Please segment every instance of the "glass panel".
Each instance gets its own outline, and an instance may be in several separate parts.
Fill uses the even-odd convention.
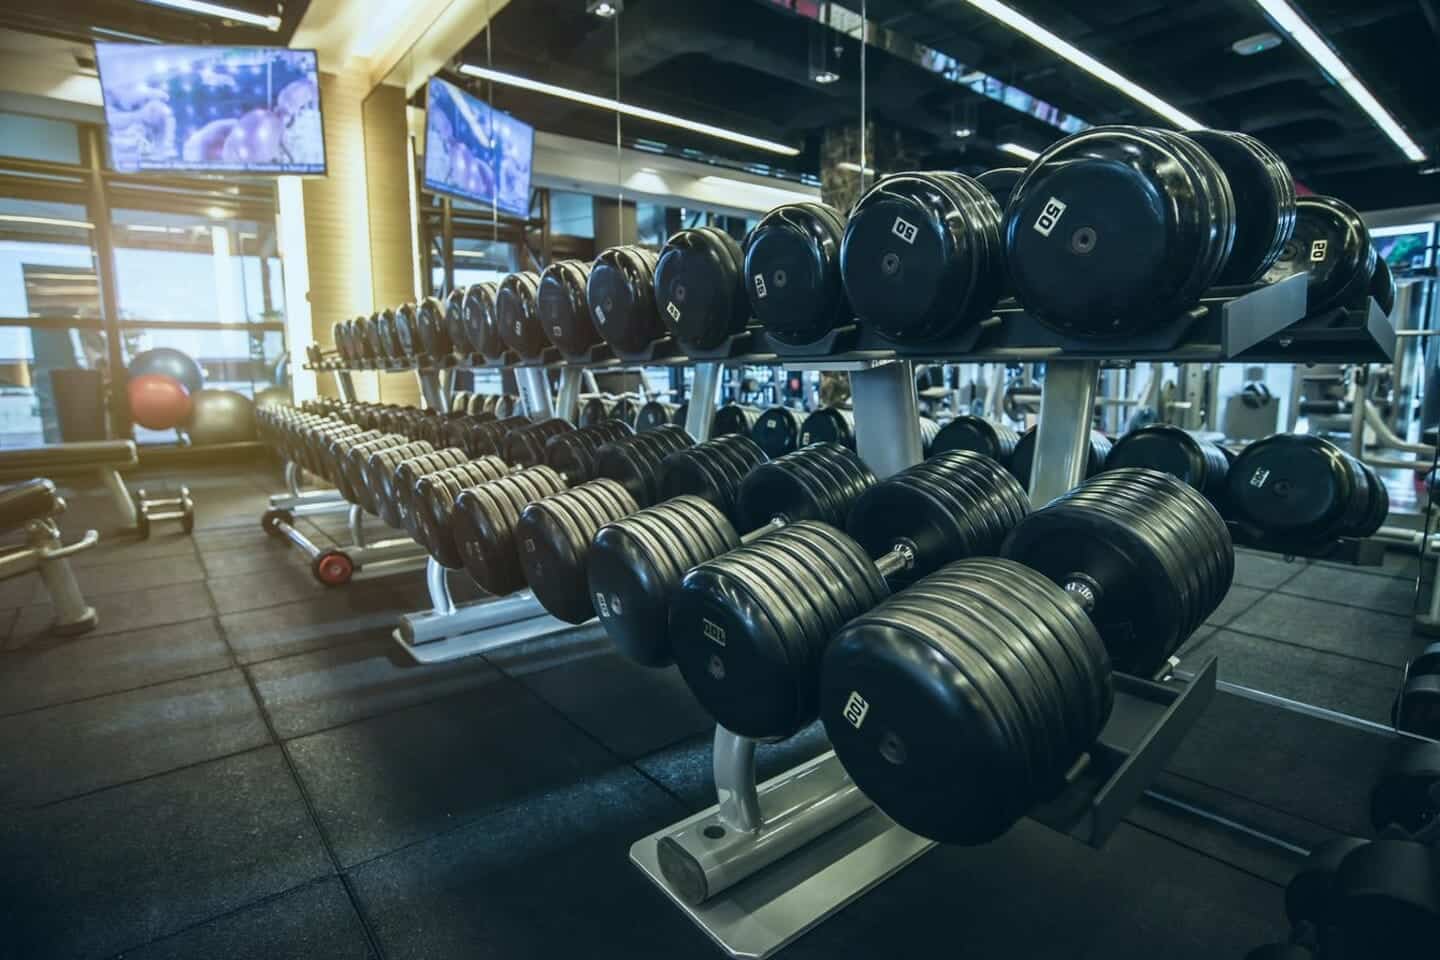
[[[99,315],[99,302],[90,237],[91,229],[82,205],[0,198],[0,317],[57,317],[97,319]]]
[[[104,408],[99,393],[106,364],[106,341],[103,333],[95,329],[0,327],[0,448],[13,448],[60,442],[65,439],[94,439],[74,432],[87,428],[103,430]],[[61,419],[57,405],[57,382],[77,398],[88,392],[93,402],[88,408],[77,406],[76,421],[67,416],[67,433],[62,434]],[[90,370],[96,375],[87,382],[57,381],[57,371]]]
[[[552,233],[556,234],[590,238],[594,238],[595,232],[593,199],[588,194],[552,191],[550,201],[551,227]]]
[[[0,112],[0,155],[69,164],[79,164],[81,160],[77,126],[72,122],[19,114]]]
[[[193,323],[236,323],[277,321],[283,318],[283,297],[278,258],[274,256],[273,228],[252,221],[212,219],[197,215],[123,209],[114,211],[118,295],[121,320]]]

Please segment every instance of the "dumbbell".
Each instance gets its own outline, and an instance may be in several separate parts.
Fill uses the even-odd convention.
[[[1215,130],[1193,130],[1185,135],[1204,149],[1221,169],[1234,197],[1236,229],[1234,242],[1216,282],[1223,285],[1252,283],[1263,277],[1279,256],[1296,229],[1297,203],[1293,176],[1281,157],[1262,142],[1243,133]]]
[[[496,314],[500,335],[506,346],[524,359],[535,359],[541,357],[548,343],[536,312],[538,295],[539,275],[532,271],[523,271],[507,275],[501,282],[496,298]]]
[[[610,411],[616,406],[613,398],[598,396],[591,396],[584,400],[580,407],[577,417],[577,427],[589,427],[610,417]]]
[[[453,346],[447,316],[447,306],[435,297],[429,296],[422,299],[415,311],[415,333],[420,352],[436,362],[441,362],[452,353]]]
[[[358,366],[364,366],[374,361],[376,357],[375,338],[372,328],[374,317],[366,317],[362,315],[354,318],[350,323],[352,347]]]
[[[483,456],[419,475],[410,483],[408,496],[401,498],[409,506],[401,511],[406,530],[415,541],[434,555],[451,555],[454,549],[452,533],[448,522],[455,499],[462,490],[503,478],[510,473],[510,466],[499,457]],[[397,485],[401,480],[402,468],[397,468]]]
[[[544,462],[547,442],[561,434],[572,432],[576,429],[566,420],[559,418],[552,418],[514,430],[504,440],[503,460],[513,466],[522,468],[537,465]]]
[[[814,202],[784,204],[769,211],[747,236],[744,254],[745,289],[751,313],[771,337],[785,344],[798,345],[813,343],[838,326],[850,324],[854,318],[846,299],[840,275],[840,252],[845,226],[841,215],[828,205]]]
[[[1229,467],[1226,496],[1235,519],[1271,535],[1305,543],[1322,543],[1338,537],[1366,538],[1373,535],[1384,522],[1389,510],[1388,492],[1376,472],[1333,443],[1316,435],[1276,434],[1246,446]]]
[[[1193,307],[1221,274],[1236,237],[1235,201],[1223,171],[1205,150],[1182,134],[1142,127],[1099,126],[1060,139],[1032,162],[1013,192],[1004,220],[1005,258],[1015,295],[1028,313],[1045,326],[1068,336],[1116,338],[1138,334]]]
[[[720,436],[734,434],[750,435],[761,413],[760,409],[750,406],[732,402],[721,405],[712,417],[711,436]]]
[[[950,564],[845,625],[824,652],[820,689],[820,718],[845,770],[887,816],[922,836],[948,843],[977,844],[997,838],[1033,807],[1056,794],[1093,744],[1109,715],[1113,700],[1112,667],[1157,665],[1221,602],[1230,580],[1234,557],[1223,522],[1207,500],[1176,478],[1150,470],[1125,470],[1100,475],[1019,522],[1006,538],[999,559],[967,559]]]
[[[336,321],[332,326],[332,341],[342,363],[346,367],[354,366],[349,338],[349,324],[345,321]]]
[[[1384,314],[1388,317],[1393,310],[1397,291],[1395,279],[1388,263],[1384,257],[1377,255],[1376,265],[1369,290],[1370,295],[1376,302]]]
[[[841,250],[841,274],[847,297],[861,323],[890,340],[902,343],[924,342],[957,333],[989,317],[1005,281],[1005,265],[999,230],[1002,212],[989,193],[972,179],[956,172],[937,171],[898,174],[881,178],[856,204],[847,223]]]
[[[881,512],[889,513],[879,549],[873,551],[837,527],[809,520],[789,524],[689,571],[670,598],[669,640],[674,659],[693,694],[724,729],[755,739],[786,738],[817,718],[820,659],[827,643],[843,624],[880,603],[890,593],[889,578],[901,584],[954,558],[996,552],[1011,523],[1026,513],[1025,491],[998,464],[969,452],[954,452],[904,470],[862,492],[850,512],[869,518],[856,529],[869,539],[878,532],[873,520]]]
[[[663,426],[675,423],[674,417],[677,405],[668,402],[657,400],[650,400],[639,408],[634,426],[637,432],[645,432]]]
[[[664,667],[673,662],[668,629],[669,600],[687,571],[785,523],[811,519],[842,526],[854,500],[875,483],[873,475],[854,453],[834,443],[814,445],[757,465],[741,480],[735,509],[727,511],[711,497],[677,495],[599,528],[594,538],[587,563],[587,576],[595,611],[614,645],[628,658],[645,666]],[[704,465],[681,465],[671,461],[662,493],[704,489],[704,482],[675,474]]]
[[[494,362],[504,357],[506,346],[500,334],[500,323],[496,306],[498,287],[496,283],[487,281],[473,284],[466,288],[462,311],[462,320],[471,346],[487,360]]]
[[[346,498],[373,515],[378,515],[379,507],[372,493],[367,478],[367,465],[370,457],[376,453],[413,443],[409,438],[397,433],[383,433],[374,439],[354,445],[344,452],[339,468],[345,480],[346,487],[353,496]]]
[[[768,408],[760,414],[751,430],[751,437],[770,458],[775,458],[799,449],[804,420],[804,416],[801,412],[789,407],[777,405]]]
[[[1436,873],[1437,851],[1430,845],[1388,832],[1369,841],[1353,837],[1336,837],[1316,847],[1286,889],[1286,909],[1298,936],[1318,957],[1351,960],[1387,960],[1415,953],[1440,937],[1440,882]]]
[[[918,418],[918,429],[922,452],[922,456],[928,457],[932,452],[941,428],[939,423],[930,417],[921,414]]]
[[[366,447],[398,435],[384,433],[383,431],[372,429],[333,438],[326,442],[326,476],[345,500],[352,503],[357,502],[358,495],[351,483],[351,476],[346,472],[345,467],[351,451],[358,447]]]
[[[622,421],[633,428],[638,418],[639,408],[633,399],[623,396],[615,401],[608,413],[609,418]]]
[[[1386,761],[1370,792],[1370,821],[1377,831],[1381,832],[1396,826],[1410,836],[1420,838],[1432,844],[1440,838],[1440,743],[1404,737],[1395,739],[1389,746]]]
[[[1019,437],[1010,427],[977,416],[959,415],[943,423],[930,447],[931,455],[953,450],[970,450],[989,457],[1007,468],[1011,465]]]
[[[1002,212],[1007,207],[1014,188],[1025,172],[1024,167],[1010,167],[993,169],[978,175],[974,180],[988,191]]]
[[[1129,432],[1114,443],[1106,457],[1104,470],[1139,466],[1175,476],[1199,491],[1218,507],[1224,499],[1229,460],[1218,445],[1199,438],[1180,428],[1163,424],[1153,424]]]
[[[723,230],[709,226],[681,229],[667,240],[655,268],[655,298],[666,329],[680,347],[685,351],[709,350],[720,346],[729,337],[743,332],[749,321],[750,311],[743,285],[743,254],[738,243]]]
[[[388,309],[382,309],[372,314],[367,325],[367,341],[370,347],[369,357],[374,363],[383,365],[389,363],[391,358],[393,327],[393,313]]]
[[[465,323],[464,312],[467,293],[466,289],[455,289],[448,294],[444,302],[444,325],[451,344],[451,350],[457,355],[463,358],[479,352],[478,348],[470,339],[470,333]]]
[[[488,455],[501,456],[504,452],[504,445],[508,436],[515,431],[523,429],[534,423],[526,416],[513,416],[497,419],[493,413],[483,415],[462,417],[447,423],[445,437],[447,445],[460,447],[473,457]]]
[[[524,584],[513,537],[514,524],[526,503],[594,478],[598,449],[607,443],[623,440],[633,432],[624,422],[609,420],[550,437],[545,444],[544,464],[522,469],[496,482],[467,487],[448,500],[432,500],[429,505],[432,525],[436,530],[448,530],[448,536],[438,534],[430,538],[431,555],[450,570],[464,567],[476,583],[493,595],[509,594]]]
[[[415,501],[417,481],[427,475],[471,462],[465,452],[454,448],[444,448],[410,457],[397,463],[393,471],[382,476],[380,488],[374,492],[381,509],[380,517],[389,525],[402,529],[418,542],[420,535]]]
[[[366,503],[362,504],[366,509],[385,520],[392,527],[400,528],[403,524],[393,505],[393,477],[395,469],[402,463],[410,458],[435,453],[435,448],[427,442],[411,440],[405,443],[376,450],[368,455],[362,472],[363,488],[368,495]]]
[[[819,442],[834,442],[853,450],[856,446],[854,423],[854,415],[851,410],[835,406],[826,406],[813,411],[802,421],[799,442],[800,448]]]
[[[1019,437],[1009,463],[1010,470],[1020,482],[1028,487],[1031,480],[1035,448],[1038,437],[1038,427],[1031,427]],[[1092,477],[1104,470],[1111,448],[1111,441],[1102,433],[1092,430],[1085,468],[1085,477]]]
[[[402,362],[408,361],[416,356],[417,336],[417,328],[418,324],[415,304],[406,302],[395,308],[392,315],[391,333],[393,350],[391,355],[393,359]]]
[[[1396,729],[1431,739],[1440,739],[1440,643],[1431,643],[1417,656],[1411,659],[1406,666],[1404,682],[1392,705],[1392,722]]]
[[[560,260],[548,265],[540,275],[536,309],[541,328],[546,338],[566,355],[581,355],[602,340],[594,325],[587,297],[587,289],[592,267],[591,263],[579,260]]]
[[[1365,222],[1352,207],[1337,199],[1325,196],[1305,196],[1297,200],[1293,234],[1262,279],[1266,283],[1274,283],[1297,274],[1307,274],[1307,314],[1313,316],[1344,306],[1353,305],[1369,293],[1378,265],[1378,258]]]
[[[602,337],[620,353],[638,353],[666,334],[656,301],[655,274],[658,258],[655,252],[631,245],[612,247],[602,251],[593,263],[587,287],[587,297],[595,327]]]

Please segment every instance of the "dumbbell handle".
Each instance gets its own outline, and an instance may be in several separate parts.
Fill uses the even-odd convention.
[[[874,560],[875,566],[882,577],[888,579],[913,567],[916,559],[915,549],[907,542],[896,542],[890,551]],[[740,537],[741,544],[748,544],[770,533],[783,528],[788,524],[788,520],[782,514],[773,517],[764,525]]]

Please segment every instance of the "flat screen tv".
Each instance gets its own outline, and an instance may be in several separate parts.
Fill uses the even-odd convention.
[[[190,46],[96,43],[112,167],[123,172],[202,172],[292,175],[325,174],[326,168],[316,52],[255,46]]]
[[[506,213],[525,218],[529,212],[534,139],[534,129],[440,78],[432,78],[428,84],[424,174],[424,188],[485,206],[493,204]]]
[[[1396,227],[1371,228],[1372,241],[1378,255],[1384,258],[1392,269],[1416,269],[1431,266],[1434,242],[1433,224],[1413,224]]]

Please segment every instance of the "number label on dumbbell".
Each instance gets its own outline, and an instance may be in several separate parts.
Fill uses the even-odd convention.
[[[918,226],[907,221],[901,217],[897,217],[892,227],[892,233],[906,243],[913,245],[918,233]]]
[[[843,716],[856,730],[860,729],[868,713],[869,707],[868,701],[856,691],[852,691],[843,710]]]
[[[1310,253],[1310,258],[1311,262],[1321,262],[1326,259],[1328,252],[1328,240],[1322,239],[1317,239],[1312,242]]]
[[[666,311],[674,321],[678,323],[681,317],[681,311],[672,300],[671,301],[666,304]]]
[[[1249,482],[1252,487],[1263,488],[1267,481],[1270,474],[1270,470],[1262,467],[1256,470],[1252,475]]]
[[[720,646],[726,646],[726,634],[723,627],[707,619],[702,619],[702,629],[705,637]]]
[[[757,273],[754,277],[754,285],[759,299],[764,299],[767,295],[767,289],[763,275]]]
[[[611,613],[605,595],[601,592],[597,591],[594,596],[594,605],[597,615],[603,619],[610,617]]]
[[[1033,229],[1048,238],[1067,208],[1067,204],[1051,196],[1034,225]]]
[[[604,307],[596,304],[593,309],[596,320],[599,326],[603,327],[607,324],[607,319]]]

